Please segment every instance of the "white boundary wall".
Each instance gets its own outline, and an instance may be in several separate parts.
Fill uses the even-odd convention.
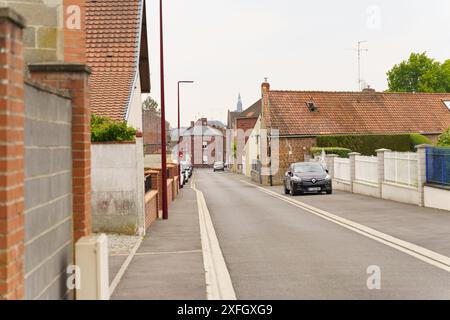
[[[425,206],[428,207],[433,208],[450,211],[450,190],[436,188],[428,186],[424,186],[424,198]]]
[[[426,162],[425,161],[426,145],[421,145],[417,147],[418,153],[406,152],[402,153],[384,149],[377,150],[377,157],[364,157],[357,153],[349,153],[350,159],[339,158],[337,155],[327,155],[327,161],[330,169],[330,174],[333,179],[333,189],[340,190],[401,202],[450,211],[450,190],[441,189],[425,185]]]
[[[92,144],[91,150],[92,166],[91,170],[92,188],[92,219],[94,232],[104,232],[137,235],[144,235],[145,231],[144,192],[145,194],[144,177],[144,164],[143,143],[142,138],[137,138],[135,143],[108,143],[102,144],[96,143]]]

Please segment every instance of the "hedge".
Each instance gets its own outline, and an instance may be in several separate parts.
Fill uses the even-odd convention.
[[[415,146],[421,144],[432,144],[431,140],[424,136],[419,134],[397,134],[395,135],[348,135],[326,136],[321,136],[317,137],[317,145],[320,147],[337,147],[346,148],[364,155],[376,155],[376,150],[383,148],[401,152],[416,151]]]
[[[91,142],[114,142],[135,141],[136,137],[136,131],[134,128],[128,127],[126,121],[115,121],[105,117],[98,116],[94,114],[91,117]]]
[[[321,151],[324,150],[326,154],[335,154],[342,158],[349,158],[348,154],[353,151],[349,150],[351,149],[336,147],[312,147],[310,150],[311,154],[314,155],[319,155],[323,152]]]

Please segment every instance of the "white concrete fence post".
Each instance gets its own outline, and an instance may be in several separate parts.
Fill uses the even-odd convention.
[[[420,196],[419,201],[419,206],[424,206],[424,187],[426,183],[426,148],[431,146],[426,144],[416,145],[417,152],[417,156],[418,162],[417,161],[418,173],[418,191]]]
[[[330,177],[333,179],[334,179],[335,175],[334,171],[334,167],[335,159],[339,157],[338,155],[334,154],[328,154],[330,155],[326,155],[327,168],[329,172]]]
[[[357,152],[351,152],[350,154],[349,152],[350,164],[350,190],[353,194],[353,184],[356,179],[356,163],[355,165],[356,156],[360,156],[361,154]]]
[[[382,193],[383,183],[385,180],[385,153],[392,152],[390,149],[378,149],[377,151],[376,149],[377,157],[377,163],[378,179],[377,184],[378,182],[379,193],[379,197],[382,198]]]

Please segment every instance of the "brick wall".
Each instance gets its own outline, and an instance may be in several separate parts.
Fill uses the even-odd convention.
[[[304,155],[309,153],[310,148],[316,145],[316,138],[280,138],[279,145],[279,169],[277,173],[273,175],[273,185],[279,185],[283,183],[283,178],[284,174],[287,170],[290,164],[297,162],[302,162],[305,160]]]
[[[22,39],[23,35],[24,19],[7,8],[0,8],[0,156],[0,286],[0,299],[22,299],[24,295],[24,186],[24,86],[23,72],[24,68]]]
[[[242,131],[246,133],[245,139],[245,143],[247,143],[249,136],[256,123],[258,119],[259,118],[239,118],[237,119],[236,120],[236,126],[238,130],[244,130]]]
[[[85,28],[86,12],[86,0],[64,0],[64,62],[73,62],[86,63],[86,32]]]
[[[145,150],[145,154],[161,154],[161,118],[156,112],[148,110],[144,110],[143,113],[143,134]]]
[[[145,228],[148,229],[151,225],[158,217],[158,192],[156,191],[149,191],[145,196]]]
[[[90,175],[91,167],[90,101],[90,85],[89,81],[90,69],[83,64],[71,63],[53,63],[49,64],[33,64],[29,65],[30,73],[32,78],[54,88],[62,90],[66,90],[72,95],[72,162],[73,174],[72,178],[73,194],[73,214],[74,236],[75,241],[91,233],[91,179]]]
[[[72,186],[72,157],[71,148],[72,112],[70,96],[57,93],[36,83],[27,82],[25,86],[25,257],[25,299],[53,299],[67,298],[71,294],[66,285],[67,277],[66,268],[73,263]]]

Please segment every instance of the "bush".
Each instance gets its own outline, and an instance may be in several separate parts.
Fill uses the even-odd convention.
[[[115,121],[105,117],[98,116],[94,114],[91,117],[91,142],[112,142],[135,141],[136,131],[134,128],[128,127],[125,121]]]
[[[450,147],[450,126],[443,134],[439,136],[438,142],[438,146],[441,147]]]
[[[311,154],[314,155],[319,155],[323,152],[321,151],[324,150],[326,154],[335,154],[342,158],[349,158],[348,154],[353,151],[350,150],[350,149],[338,147],[312,147],[310,150]]]
[[[317,137],[317,145],[321,147],[337,147],[346,148],[364,155],[376,155],[376,150],[384,148],[401,152],[416,151],[415,146],[421,144],[432,144],[432,141],[420,134],[397,134],[393,135],[348,135],[326,136],[321,136]]]

